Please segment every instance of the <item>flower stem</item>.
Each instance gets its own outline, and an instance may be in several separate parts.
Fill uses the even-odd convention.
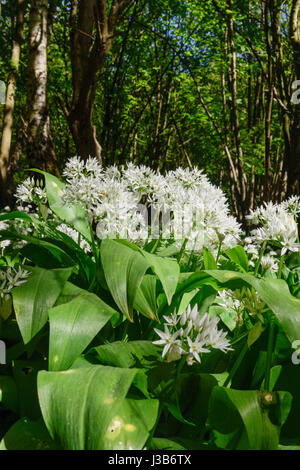
[[[227,387],[234,376],[240,365],[245,355],[248,350],[248,342],[246,341],[235,362],[228,376],[224,382],[223,387]]]
[[[266,241],[264,241],[259,254],[259,257],[256,263],[254,273],[255,277],[257,275],[261,262],[263,254],[264,254],[266,246]]]
[[[270,391],[270,375],[272,360],[273,349],[275,333],[275,324],[273,319],[271,319],[269,327],[269,334],[268,338],[267,355],[266,361],[265,376],[265,389],[266,391]]]
[[[283,254],[280,258],[279,266],[278,271],[277,278],[280,279],[281,279],[282,269],[285,256]]]
[[[219,257],[221,253],[222,241],[220,241],[218,248],[218,250],[216,258],[216,264],[218,263]]]

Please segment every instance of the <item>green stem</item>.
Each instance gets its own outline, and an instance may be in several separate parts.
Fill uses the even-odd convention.
[[[275,333],[275,324],[273,319],[271,319],[269,330],[268,342],[267,351],[266,365],[265,372],[265,389],[266,391],[270,391],[270,375],[272,360],[273,349]]]
[[[189,239],[185,238],[182,245],[180,252],[179,252],[177,260],[178,264],[179,264],[183,255],[185,248],[187,244],[188,240]]]
[[[219,257],[221,252],[222,242],[220,242],[218,248],[218,250],[216,258],[216,264],[218,263]]]
[[[240,365],[245,355],[248,350],[248,342],[246,341],[235,362],[230,372],[223,385],[223,387],[227,387],[230,382],[234,376]]]
[[[254,273],[255,277],[257,275],[261,262],[262,257],[265,251],[266,246],[266,242],[267,241],[263,242],[263,244],[259,254],[259,257],[256,263]]]
[[[179,377],[181,372],[184,365],[186,361],[186,357],[184,356],[182,356],[178,365],[176,373],[176,378],[175,382]]]
[[[282,269],[285,256],[283,254],[280,258],[279,267],[277,277],[279,279],[281,279]]]

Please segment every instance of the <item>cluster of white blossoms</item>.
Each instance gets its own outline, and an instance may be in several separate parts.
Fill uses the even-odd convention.
[[[32,177],[29,177],[23,181],[17,188],[15,196],[16,196],[18,202],[22,204],[23,203],[31,204],[32,203],[43,202],[45,205],[47,201],[47,196],[46,191],[42,184],[40,180],[37,180]]]
[[[175,312],[169,316],[164,316],[165,322],[164,327],[164,331],[155,328],[154,330],[160,338],[152,343],[163,347],[162,358],[166,357],[168,362],[175,361],[180,359],[185,356],[187,365],[191,365],[196,361],[201,363],[201,353],[207,353],[211,352],[211,348],[220,350],[224,352],[232,349],[229,342],[226,337],[227,333],[217,327],[219,321],[219,317],[215,316],[211,318],[208,313],[200,315],[196,304],[193,309],[189,306],[180,316]]]
[[[260,247],[264,242],[272,244],[281,248],[280,255],[284,255],[289,251],[298,251],[300,246],[299,243],[297,222],[297,218],[300,213],[300,196],[293,196],[279,204],[274,204],[273,202],[265,203],[245,217],[254,225],[260,225],[251,231],[250,237],[245,238],[245,248],[248,253],[252,255],[253,259],[258,258]],[[272,257],[276,256],[276,252],[272,251],[262,259],[262,265],[274,271],[278,270],[276,261],[272,262]]]
[[[78,244],[83,251],[85,251],[85,253],[89,253],[91,250],[90,245],[86,241],[79,233],[79,232],[65,224],[61,224],[55,228],[57,230],[69,236],[74,242]]]
[[[3,256],[5,248],[10,245],[11,242],[8,240],[3,240],[1,241],[0,242],[0,252],[2,256]],[[8,224],[7,224],[4,222],[0,221],[0,232],[8,228]]]
[[[214,303],[224,308],[225,311],[234,311],[236,315],[235,321],[237,321],[239,325],[243,323],[243,314],[245,311],[251,316],[258,316],[263,323],[263,315],[268,309],[265,303],[261,298],[253,287],[244,287],[241,289],[237,289],[234,291],[230,290],[230,289],[219,291]]]
[[[241,233],[240,226],[234,217],[229,214],[229,207],[226,199],[222,191],[211,184],[202,172],[195,168],[193,170],[180,168],[174,171],[169,171],[164,175],[156,173],[146,166],[136,166],[131,163],[120,169],[114,166],[103,169],[96,159],[90,158],[85,162],[77,157],[72,157],[68,162],[64,171],[66,182],[63,199],[68,204],[79,203],[86,211],[90,221],[98,224],[96,233],[99,238],[126,238],[136,242],[154,239],[160,235],[163,239],[187,240],[186,250],[200,252],[204,246],[215,252],[221,241],[224,249],[232,247],[238,243]],[[152,220],[149,225],[148,215],[150,211]]]
[[[10,292],[13,288],[21,285],[26,282],[29,274],[29,272],[20,267],[18,269],[10,267],[4,269],[0,269],[0,299],[3,299],[5,301],[9,299]]]

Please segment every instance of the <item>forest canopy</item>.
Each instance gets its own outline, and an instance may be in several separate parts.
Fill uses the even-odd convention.
[[[67,160],[76,154],[83,158],[96,157],[104,165],[145,164],[156,170],[169,170],[180,166],[202,168],[214,184],[220,185],[230,198],[233,210],[241,222],[247,211],[264,201],[282,201],[285,197],[299,192],[300,162],[300,108],[299,101],[300,59],[299,0],[263,0],[259,2],[223,0],[196,1],[184,0],[70,0],[2,0],[1,5],[0,28],[0,79],[8,90],[1,106],[2,127],[0,165],[2,207],[10,203],[15,187],[27,174],[25,170],[37,168],[59,176]]]

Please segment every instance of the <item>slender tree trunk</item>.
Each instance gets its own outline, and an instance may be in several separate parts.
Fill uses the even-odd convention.
[[[288,178],[288,193],[292,194],[300,190],[300,183],[299,185],[300,177],[300,103],[293,105],[293,121],[291,131],[291,150],[288,156],[287,166]],[[293,0],[292,3],[290,19],[290,29],[289,33],[294,55],[294,68],[296,80],[300,80],[300,22],[299,18],[300,0]]]
[[[239,115],[237,100],[237,60],[234,37],[234,28],[232,12],[232,4],[231,0],[227,0],[228,9],[227,18],[228,42],[230,55],[229,80],[229,88],[231,95],[231,125],[234,138],[235,141],[237,166],[239,179],[240,191],[240,198],[239,202],[240,208],[240,221],[245,216],[247,191],[247,184],[246,175],[244,171],[243,152],[241,141]]]
[[[10,155],[12,137],[16,90],[19,67],[24,24],[25,0],[17,0],[16,28],[13,43],[11,59],[11,70],[8,77],[6,95],[1,143],[0,152],[0,204],[5,204],[7,201],[7,193],[8,175]]]
[[[35,167],[58,175],[58,168],[53,145],[50,129],[50,120],[47,102],[47,51],[49,31],[48,14],[48,0],[32,0],[30,9],[29,20],[29,46],[27,72],[27,95],[25,117],[23,122],[23,126],[19,132],[18,140],[16,146],[12,159],[12,171],[16,168],[18,162],[22,152],[26,153],[28,167]]]
[[[101,147],[97,137],[96,127],[93,123],[93,112],[96,89],[100,71],[104,65],[111,46],[117,23],[122,13],[132,0],[113,0],[109,12],[106,0],[72,0],[70,17],[71,35],[71,55],[73,90],[72,102],[70,107],[63,107],[78,153],[82,158],[95,157],[101,162]]]

